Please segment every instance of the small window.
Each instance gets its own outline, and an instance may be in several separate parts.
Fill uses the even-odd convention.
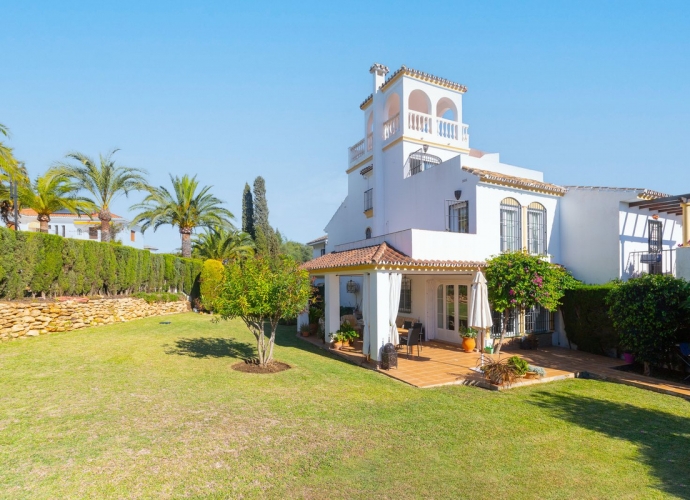
[[[518,201],[512,198],[506,198],[501,202],[500,209],[500,252],[512,252],[520,250],[521,246],[521,207]]]
[[[365,212],[369,210],[373,209],[373,188],[364,192],[364,210]]]
[[[662,222],[658,220],[648,220],[648,251],[651,253],[658,253],[662,251],[663,237]]]
[[[62,237],[65,237],[66,232],[65,229],[65,225],[63,225],[61,226],[62,232]]]
[[[98,228],[94,226],[95,227],[89,227],[89,239],[98,239]]]
[[[533,202],[528,206],[527,215],[527,244],[529,253],[536,255],[546,255],[547,251],[546,216],[546,210],[544,206],[537,202]]]
[[[133,230],[131,230],[130,233],[130,240],[131,242],[135,242],[136,234],[137,233]]]
[[[518,335],[518,326],[517,324],[519,315],[517,309],[510,309],[506,333],[506,337],[514,337]],[[492,311],[492,315],[493,325],[491,331],[491,338],[500,338],[503,324],[503,312]]]
[[[77,235],[80,236],[84,233],[83,232],[81,228],[77,228]]]
[[[526,333],[546,333],[554,331],[554,314],[541,306],[537,305],[531,309],[526,311],[525,316],[525,329]]]
[[[411,279],[403,277],[401,284],[401,289],[399,307],[399,312],[408,314],[412,312],[411,301]]]
[[[469,222],[468,201],[462,201],[460,202],[451,202],[448,207],[448,222],[447,227],[450,232],[469,233]]]
[[[55,235],[58,235],[59,233],[59,226],[57,225],[55,225],[54,232]]]
[[[320,255],[323,256],[325,255],[325,248],[322,248],[320,251]]]
[[[365,239],[371,239],[372,235],[372,233],[371,228],[367,227],[365,233]]]

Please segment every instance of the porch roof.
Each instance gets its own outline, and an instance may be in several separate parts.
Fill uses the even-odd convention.
[[[435,269],[471,270],[486,266],[486,262],[482,261],[434,260],[426,260],[414,259],[400,252],[384,242],[383,243],[362,248],[330,253],[304,263],[301,267],[309,271],[328,270],[357,267],[382,268],[393,267]]]

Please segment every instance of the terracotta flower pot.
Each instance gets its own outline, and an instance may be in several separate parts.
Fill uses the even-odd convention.
[[[476,345],[476,340],[473,338],[467,337],[463,337],[462,344],[462,349],[466,352],[471,352],[475,349]]]

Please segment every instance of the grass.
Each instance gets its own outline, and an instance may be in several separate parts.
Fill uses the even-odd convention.
[[[240,322],[211,323],[208,316],[188,314],[164,317],[165,325],[155,318],[8,343],[0,345],[0,498],[380,498],[563,499],[586,498],[690,498],[690,402],[621,385],[589,380],[572,380],[497,393],[469,387],[418,389],[337,359],[296,338],[287,327],[279,336],[276,357],[294,368],[277,374],[261,375],[234,372],[229,366],[253,351],[253,338]]]

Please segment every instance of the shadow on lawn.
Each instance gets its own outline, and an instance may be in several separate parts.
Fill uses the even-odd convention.
[[[690,451],[690,418],[679,416],[656,410],[580,396],[548,393],[540,391],[535,396],[531,403],[548,410],[555,416],[591,430],[602,433],[614,438],[626,440],[637,445],[640,453],[640,460],[649,467],[652,474],[658,479],[656,488],[685,499],[690,499],[690,477],[688,473],[688,458]]]
[[[197,338],[186,338],[178,339],[173,346],[165,345],[166,349],[166,354],[184,355],[196,358],[225,357],[232,357],[244,359],[254,358],[256,355],[254,347],[249,344],[237,341],[231,338],[221,338],[199,337]]]

